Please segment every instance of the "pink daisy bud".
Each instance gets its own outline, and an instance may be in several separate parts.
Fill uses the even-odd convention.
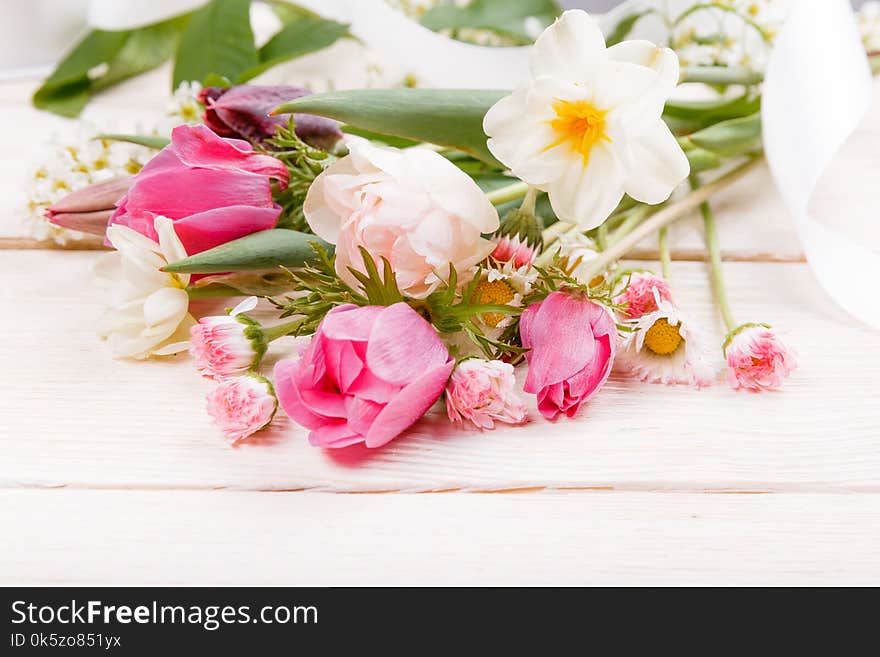
[[[278,400],[275,396],[275,391],[267,378],[251,372],[242,376],[237,376],[223,381],[207,395],[208,413],[226,437],[234,444],[257,432],[271,422],[278,407]]]
[[[745,324],[731,332],[724,344],[724,352],[728,366],[728,381],[734,389],[743,388],[757,392],[781,387],[782,383],[796,368],[796,356],[767,325]]]
[[[506,235],[494,237],[492,240],[495,245],[495,248],[491,255],[497,262],[504,263],[510,262],[517,268],[529,265],[534,261],[538,251],[535,247],[529,245],[527,241],[523,240],[517,235],[512,236]]]
[[[526,420],[526,407],[514,392],[515,382],[514,369],[512,365],[496,360],[489,361],[473,358],[460,362],[453,372],[446,388],[446,398],[447,412],[451,421],[458,424],[468,421],[480,429],[493,429],[496,422],[511,424],[520,424]]]
[[[621,294],[614,298],[614,305],[623,306],[621,313],[627,319],[639,319],[644,315],[658,310],[658,299],[671,302],[672,296],[668,283],[661,277],[649,272],[630,272],[629,277],[629,283],[627,287]]]
[[[252,310],[257,304],[257,297],[250,297],[239,304],[227,315],[202,317],[197,324],[191,328],[190,353],[195,360],[196,367],[203,376],[218,379],[241,374],[257,366],[266,352],[268,343],[260,324],[242,313]]]

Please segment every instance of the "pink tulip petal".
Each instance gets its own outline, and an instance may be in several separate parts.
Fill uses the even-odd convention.
[[[334,422],[328,422],[312,430],[309,435],[309,443],[313,446],[329,448],[340,448],[352,445],[363,441],[363,436],[353,431],[345,420]]]
[[[348,424],[351,430],[360,435],[366,435],[385,406],[384,404],[377,403],[354,397],[346,398],[347,418]]]
[[[347,393],[352,384],[358,377],[364,369],[364,364],[362,360],[357,354],[351,342],[328,339],[323,342],[327,366],[341,393]]]
[[[394,397],[402,387],[400,385],[389,383],[379,378],[368,369],[366,367],[349,388],[349,393],[358,397],[372,402],[381,403],[386,403]]]
[[[402,302],[384,309],[376,318],[371,331],[367,351],[367,366],[377,376],[390,383],[405,384],[415,380],[427,370],[432,370],[448,360],[448,351],[434,328],[408,305]]]
[[[596,341],[597,349],[594,363],[590,364],[568,380],[569,394],[574,397],[584,401],[594,394],[606,381],[610,373],[613,362],[611,340],[610,336],[606,335]]]
[[[429,409],[442,393],[455,363],[451,360],[446,363],[427,372],[402,389],[399,394],[390,401],[375,419],[365,438],[366,446],[372,448],[381,446],[389,442],[414,423]]]
[[[276,205],[272,207],[255,207],[244,205],[233,205],[208,210],[190,215],[174,223],[174,229],[189,255],[204,251],[256,232],[275,228],[282,207]]]
[[[306,409],[319,416],[334,418],[346,418],[345,397],[340,394],[338,390],[324,390],[303,388],[298,390],[300,400]]]
[[[292,359],[278,361],[274,368],[274,386],[280,403],[283,409],[288,416],[303,426],[310,429],[316,429],[327,423],[327,418],[314,413],[302,402],[297,382],[297,374],[303,362]]]
[[[181,124],[172,131],[172,148],[182,163],[190,167],[217,167],[227,172],[233,167],[242,171],[277,179],[285,188],[289,178],[289,173],[285,165],[279,160],[271,156],[255,152],[247,142],[221,138],[206,126],[202,125],[190,126]]]
[[[565,380],[572,376],[593,360],[596,347],[590,322],[593,313],[590,302],[557,291],[548,296],[541,304],[527,329],[528,344],[524,339],[524,346],[531,347],[526,356],[529,368],[524,387],[525,392],[534,393],[549,384]]]
[[[322,322],[320,329],[325,336],[334,340],[350,340],[358,342],[365,342],[369,339],[371,330],[376,318],[381,314],[384,308],[380,306],[366,306],[362,307],[346,304],[333,309],[327,314]]]

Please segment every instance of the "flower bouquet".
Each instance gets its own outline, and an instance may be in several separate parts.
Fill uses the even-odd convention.
[[[208,397],[208,411],[228,439],[237,444],[269,424],[280,406],[320,447],[382,446],[400,435],[438,401],[444,403],[451,423],[484,430],[528,421],[521,393],[536,396],[539,414],[550,421],[572,416],[602,388],[613,368],[644,382],[703,387],[717,380],[709,350],[723,349],[730,386],[755,391],[779,388],[795,368],[795,354],[769,325],[735,318],[725,294],[712,196],[742,178],[762,157],[762,61],[773,46],[775,26],[760,2],[689,3],[676,15],[642,3],[618,12],[609,30],[583,11],[574,10],[493,30],[470,21],[474,11],[501,4],[475,1],[467,8],[437,7],[422,18],[460,40],[492,33],[505,45],[527,44],[528,71],[514,90],[395,88],[312,93],[299,87],[248,84],[273,58],[217,70],[187,59],[187,33],[241,2],[214,0],[183,20],[175,74],[191,111],[167,136],[102,135],[96,145],[142,149],[116,172],[54,199],[45,212],[53,226],[102,236],[112,251],[100,257],[95,268],[110,307],[98,327],[116,357],[142,359],[189,352],[198,372],[218,382]],[[716,346],[678,303],[669,274],[668,225],[698,210],[702,214],[716,302],[729,334]],[[640,241],[655,236],[662,260],[659,272],[629,269],[621,260]],[[189,313],[192,298],[246,297],[223,315],[195,318]],[[36,98],[50,109],[70,108],[57,71]],[[266,45],[317,29],[322,19],[302,13]],[[297,336],[271,371],[261,365],[270,341]],[[663,45],[630,37],[643,23],[660,32]],[[259,302],[277,312],[278,321],[265,325],[250,315]],[[104,80],[108,70],[90,71],[86,80]]]

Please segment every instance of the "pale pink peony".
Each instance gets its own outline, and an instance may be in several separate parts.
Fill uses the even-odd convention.
[[[364,247],[377,262],[384,256],[390,263],[401,291],[414,298],[424,298],[438,287],[451,264],[460,272],[468,270],[490,254],[495,246],[480,235],[493,232],[500,226],[497,212],[474,181],[458,167],[434,151],[421,148],[399,149],[378,147],[361,138],[347,137],[349,155],[340,159],[317,177],[309,189],[303,209],[309,225],[316,234],[336,246],[336,272],[350,286],[357,290],[360,285],[349,269],[365,272],[360,247]]]
[[[562,412],[571,418],[582,404],[605,383],[611,371],[616,347],[616,325],[610,314],[604,307],[592,302],[584,296],[553,291],[544,301],[527,307],[520,319],[520,334],[523,347],[529,349],[525,355],[529,368],[524,387],[524,392],[537,394],[539,411],[548,419],[555,420]]]
[[[322,321],[308,346],[297,359],[282,360],[274,367],[274,377],[280,403],[290,417],[310,430],[309,440],[312,445],[335,448],[361,443],[371,448],[386,444],[419,419],[441,395],[454,365],[445,346],[432,326],[404,302],[387,307],[343,305],[332,309]]]
[[[250,297],[242,302],[227,315],[202,317],[191,329],[190,354],[194,358],[196,367],[203,376],[219,379],[242,374],[257,365],[267,350],[267,342],[258,323],[242,314],[253,309],[257,303],[256,297]]]
[[[634,272],[630,275],[628,288],[614,299],[614,304],[626,307],[619,312],[629,319],[639,319],[644,315],[658,310],[657,299],[672,302],[672,297],[670,288],[666,280],[649,272]]]
[[[726,343],[724,349],[728,367],[728,380],[733,389],[743,388],[753,391],[769,390],[781,387],[784,381],[796,368],[796,356],[767,325],[746,325],[737,328]]]
[[[492,256],[495,260],[501,263],[511,262],[517,268],[529,265],[533,262],[537,254],[537,250],[518,235],[506,235],[493,238],[495,246]]]
[[[247,374],[242,376],[225,379],[212,391],[207,396],[207,409],[208,413],[227,439],[235,443],[241,441],[269,424],[277,410],[277,400],[271,384],[264,377],[254,374]]]
[[[175,231],[189,256],[255,232],[275,227],[282,208],[273,199],[271,183],[274,178],[283,188],[287,186],[289,175],[286,166],[276,158],[255,152],[250,144],[242,140],[221,138],[204,125],[180,125],[173,130],[171,143],[152,159],[134,178],[132,186],[121,200],[109,223],[125,225],[154,240],[158,239],[153,222],[158,215],[173,219]]]
[[[511,364],[496,360],[490,361],[474,358],[462,361],[455,369],[446,388],[446,403],[448,416],[455,424],[469,421],[479,429],[493,429],[496,422],[511,424],[520,424],[526,420],[526,407],[514,392],[515,384],[514,368]]]

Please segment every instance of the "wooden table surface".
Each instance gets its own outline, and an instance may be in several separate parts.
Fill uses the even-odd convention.
[[[149,362],[114,361],[93,330],[102,304],[88,277],[96,252],[53,248],[23,237],[14,217],[23,200],[20,182],[38,147],[54,131],[72,131],[67,121],[31,109],[27,102],[34,80],[0,83],[0,115],[5,134],[0,146],[0,365],[0,584],[880,584],[880,412],[876,384],[880,371],[880,336],[843,315],[816,285],[767,171],[759,170],[716,200],[729,293],[740,320],[772,323],[799,352],[800,366],[783,391],[759,395],[731,391],[720,374],[715,386],[701,391],[637,383],[617,373],[575,420],[546,423],[531,406],[528,426],[482,433],[451,429],[437,409],[405,435],[381,450],[324,451],[307,446],[304,431],[282,418],[251,445],[227,448],[202,409],[210,384],[198,376],[185,356]],[[721,342],[723,331],[712,305],[698,220],[693,218],[673,227],[673,284],[676,297]],[[155,112],[146,92],[158,77],[144,76],[104,95],[88,111],[94,122]],[[829,176],[880,174],[880,105],[848,147],[848,167]],[[816,202],[838,203],[842,222],[853,199],[837,199],[835,184],[827,184]],[[633,254],[639,266],[655,266],[656,248],[648,242]],[[292,338],[274,343],[271,359],[290,351]],[[219,305],[199,302],[196,313],[209,313]],[[864,239],[880,238],[876,221]]]

